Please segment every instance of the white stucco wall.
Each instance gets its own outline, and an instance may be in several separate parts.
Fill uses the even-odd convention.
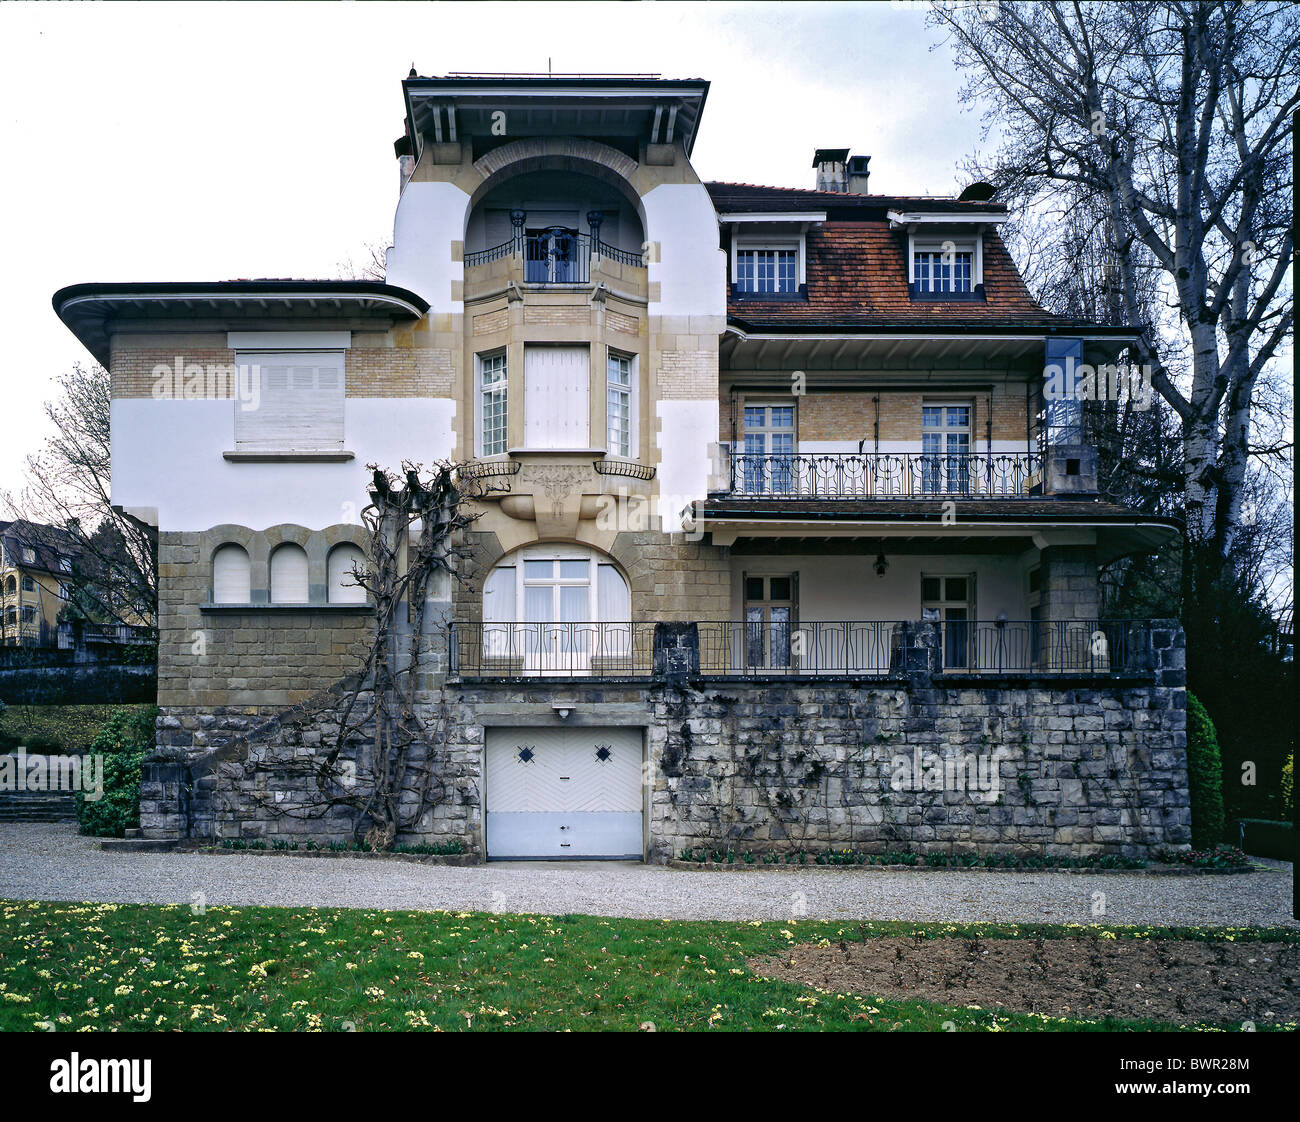
[[[201,531],[226,522],[258,530],[287,521],[317,529],[340,523],[360,523],[360,513],[367,501],[368,461],[399,470],[403,459],[425,463],[452,456],[455,402],[447,399],[346,398],[343,446],[355,456],[345,463],[231,463],[222,454],[234,448],[234,401],[121,399],[112,402],[112,501],[151,520],[154,510],[161,531]]]
[[[394,241],[386,260],[386,282],[413,291],[428,301],[432,313],[463,313],[463,301],[451,299],[451,281],[464,279],[464,262],[451,260],[451,242],[463,240],[467,220],[470,196],[450,182],[408,182],[399,200],[394,222]]]
[[[658,259],[648,264],[648,278],[651,284],[660,283],[660,297],[649,304],[650,315],[703,316],[726,316],[726,253],[720,248],[716,212],[706,189],[698,184],[661,184],[642,196],[646,219],[646,239],[659,245]]]

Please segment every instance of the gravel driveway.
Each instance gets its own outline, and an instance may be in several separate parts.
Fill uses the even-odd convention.
[[[0,898],[189,904],[194,893],[203,893],[207,906],[236,905],[320,906],[426,910],[440,909],[692,919],[871,919],[1197,925],[1292,925],[1290,866],[1234,876],[1149,876],[1125,874],[809,868],[726,872],[687,871],[620,862],[502,863],[462,868],[388,860],[304,859],[287,856],[205,855],[190,853],[106,852],[66,824],[0,824]],[[1092,916],[1093,895],[1105,893],[1105,917]]]

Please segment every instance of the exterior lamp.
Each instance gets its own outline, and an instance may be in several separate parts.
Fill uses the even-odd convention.
[[[883,578],[889,566],[889,564],[882,550],[878,555],[873,566],[877,576]]]

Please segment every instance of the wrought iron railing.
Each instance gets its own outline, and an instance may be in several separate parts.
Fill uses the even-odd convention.
[[[641,266],[645,262],[641,253],[617,248],[591,235],[577,233],[563,228],[555,228],[540,234],[530,235],[519,234],[500,244],[485,250],[465,254],[465,266],[474,266],[516,255],[523,257],[525,283],[586,283],[590,278],[590,264],[593,259],[605,259],[626,265]]]
[[[1029,494],[1031,483],[1041,468],[1041,457],[1037,452],[948,454],[916,452],[812,453],[768,454],[730,452],[728,468],[729,490],[733,493],[778,498],[845,498],[878,499],[958,496],[973,498],[1021,497]]]
[[[1150,621],[798,621],[705,621],[690,625],[689,673],[699,676],[769,676],[881,677],[922,669],[945,675],[1038,674],[1128,675],[1148,673],[1152,668]],[[451,627],[451,670],[462,677],[652,677],[665,673],[664,646],[655,621],[598,623],[492,622],[457,623]]]

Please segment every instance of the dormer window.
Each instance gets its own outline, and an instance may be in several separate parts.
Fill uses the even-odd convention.
[[[765,294],[793,294],[798,292],[799,252],[797,245],[787,247],[783,246],[751,247],[738,248],[735,255],[736,288],[738,293],[754,295]]]
[[[912,256],[912,282],[917,293],[972,293],[975,286],[975,271],[976,249],[973,241],[950,239],[940,243],[914,242]]]

